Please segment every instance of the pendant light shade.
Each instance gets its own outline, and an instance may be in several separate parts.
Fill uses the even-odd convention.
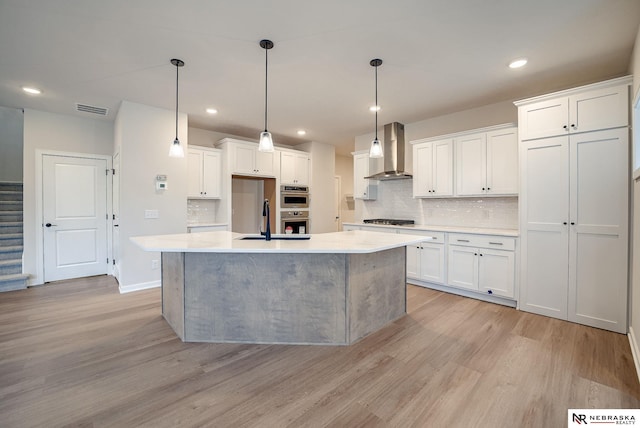
[[[175,123],[175,138],[173,142],[170,147],[169,156],[172,157],[178,157],[182,158],[185,156],[183,147],[178,138],[178,97],[179,93],[178,86],[178,72],[179,68],[185,65],[184,61],[177,59],[171,59],[171,63],[176,67],[176,105],[175,112],[176,116]]]
[[[265,50],[265,108],[264,131],[260,135],[259,145],[258,150],[262,152],[274,152],[274,147],[272,137],[270,133],[267,128],[268,97],[268,50],[272,49],[274,45],[271,40],[264,39],[259,42],[261,47]]]
[[[378,104],[378,96],[377,69],[382,63],[382,59],[371,59],[370,64],[375,70],[375,137],[371,144],[369,156],[371,158],[383,158],[383,153],[380,141],[379,141],[377,133],[378,127],[378,121],[377,119],[379,107]]]

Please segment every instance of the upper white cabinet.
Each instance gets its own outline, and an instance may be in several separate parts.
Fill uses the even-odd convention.
[[[417,198],[440,197],[453,196],[453,139],[445,139],[436,141],[422,142],[418,141],[412,142],[413,146],[413,196]]]
[[[216,149],[204,148],[196,148],[192,146],[188,150],[188,198],[212,198],[217,199],[221,198],[221,151]]]
[[[255,176],[275,177],[277,173],[277,165],[276,158],[280,153],[276,151],[272,152],[260,152],[258,149],[258,144],[233,142],[228,144],[231,151],[230,162],[231,162],[230,169],[232,174]]]
[[[627,127],[616,128],[522,141],[520,149],[521,168],[520,217],[521,240],[520,309],[613,331],[624,333],[627,327],[629,172],[629,131]],[[580,87],[577,93],[567,95],[573,99],[593,99],[593,94],[600,91],[583,91]],[[627,110],[617,109],[619,118],[610,117],[609,124],[626,123]],[[530,105],[520,102],[520,110],[528,109]],[[585,129],[583,122],[579,122],[578,131]],[[602,111],[605,116],[612,112]],[[621,94],[627,90],[618,89]]]
[[[518,139],[516,127],[510,126],[506,128],[464,135],[455,138],[456,162],[455,166],[456,174],[456,195],[461,196],[491,195],[498,196],[518,195]]]
[[[280,172],[280,176],[281,184],[304,185],[309,185],[309,172],[310,158],[307,153],[297,152],[281,151],[280,156],[280,161],[281,165]]]
[[[628,126],[628,120],[629,100],[627,78],[620,78],[596,84],[521,101],[515,103],[519,108],[518,114],[520,139],[526,140],[621,127]]]
[[[371,200],[375,200],[377,197],[377,191],[378,181],[363,178],[370,175],[370,160],[368,152],[364,152],[360,153],[354,153],[354,199]]]

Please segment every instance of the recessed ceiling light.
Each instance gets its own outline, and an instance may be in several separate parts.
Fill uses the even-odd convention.
[[[217,114],[218,112],[218,110],[214,108],[207,108],[206,111],[208,114]]]
[[[32,87],[22,87],[23,91],[30,94],[34,95],[38,95],[42,93],[42,91],[36,88]]]
[[[303,136],[301,135],[306,135],[306,131],[304,130],[298,130],[297,133],[298,135]]]
[[[371,112],[375,112],[380,110],[380,106],[379,105],[376,105],[369,107],[369,109]]]
[[[511,62],[509,65],[509,67],[513,69],[522,67],[527,64],[527,59],[525,58],[521,58]]]

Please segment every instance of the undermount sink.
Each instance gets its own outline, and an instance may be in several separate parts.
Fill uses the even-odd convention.
[[[312,236],[308,234],[271,234],[271,240],[309,240]],[[234,239],[241,240],[264,240],[267,238],[263,235],[245,235]]]

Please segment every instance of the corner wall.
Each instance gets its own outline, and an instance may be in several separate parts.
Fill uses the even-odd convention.
[[[121,293],[160,285],[161,273],[160,268],[152,268],[152,261],[160,261],[160,253],[142,251],[128,239],[133,236],[187,233],[187,158],[172,158],[168,156],[170,145],[175,135],[175,112],[125,101],[119,109],[115,127],[117,131],[115,142],[120,154],[120,209],[119,272]],[[187,150],[188,135],[186,114],[179,114],[179,139]],[[156,190],[155,183],[157,174],[167,175],[168,186],[167,190]],[[157,210],[158,218],[145,218],[145,210]]]
[[[4,107],[0,107],[0,182],[23,182],[23,129],[24,127],[23,112],[18,109]]]

